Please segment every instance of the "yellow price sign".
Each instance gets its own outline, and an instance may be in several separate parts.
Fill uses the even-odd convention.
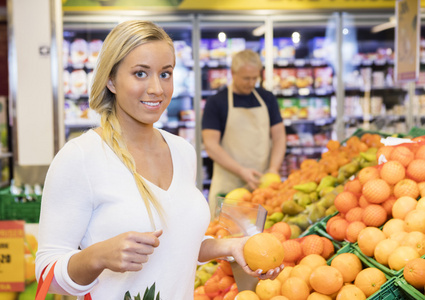
[[[17,291],[23,291],[25,288],[24,259],[24,231],[25,221],[0,221],[0,292]]]

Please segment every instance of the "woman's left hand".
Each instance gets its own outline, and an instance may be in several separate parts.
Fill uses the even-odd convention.
[[[232,255],[236,261],[242,268],[245,272],[251,276],[257,277],[261,280],[270,279],[272,280],[276,278],[283,269],[285,265],[282,265],[276,268],[268,270],[267,272],[263,274],[263,270],[251,270],[245,260],[243,253],[243,249],[245,244],[249,237],[237,238],[233,238],[234,242],[232,246]]]

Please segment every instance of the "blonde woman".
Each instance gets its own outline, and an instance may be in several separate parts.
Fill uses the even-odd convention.
[[[233,256],[248,274],[262,278],[275,278],[282,268],[278,268],[260,276],[261,270],[250,270],[244,261],[242,251],[246,238],[219,240],[203,238],[209,222],[209,210],[207,202],[195,184],[196,159],[193,147],[184,139],[153,127],[169,104],[173,93],[173,69],[176,62],[172,40],[163,30],[151,22],[137,21],[127,21],[116,26],[105,40],[96,68],[90,98],[90,106],[101,115],[101,127],[90,130],[67,143],[54,159],[47,174],[44,188],[39,231],[39,247],[36,260],[36,272],[38,280],[43,270],[49,271],[55,261],[54,279],[50,288],[51,293],[77,295],[81,299],[89,292],[93,299],[123,299],[127,290],[133,296],[143,292],[154,283],[163,300],[182,300],[193,299],[193,288],[197,260],[202,262],[225,256]]]

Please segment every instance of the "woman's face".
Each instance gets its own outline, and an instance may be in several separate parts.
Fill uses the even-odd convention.
[[[161,115],[170,103],[173,92],[173,82],[174,54],[172,49],[168,43],[164,41],[153,41],[139,46],[130,52],[122,61],[118,67],[115,77],[109,80],[107,86],[110,91],[116,95],[117,113],[120,122],[136,122],[142,124],[150,125],[158,121]]]

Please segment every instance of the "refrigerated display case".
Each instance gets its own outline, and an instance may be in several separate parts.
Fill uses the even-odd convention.
[[[104,39],[109,32],[118,22],[103,22],[99,23],[89,22],[74,22],[64,19],[63,49],[65,109],[65,126],[66,138],[69,139],[92,127],[98,126],[100,121],[98,115],[89,108],[88,97],[90,90],[90,84],[95,64]],[[194,80],[191,25],[190,21],[172,20],[168,22],[156,22],[172,37],[176,51],[176,66],[174,70],[174,91],[171,103],[155,126],[183,137],[194,145],[195,141],[194,129],[195,125],[195,116],[193,107],[194,87]]]

